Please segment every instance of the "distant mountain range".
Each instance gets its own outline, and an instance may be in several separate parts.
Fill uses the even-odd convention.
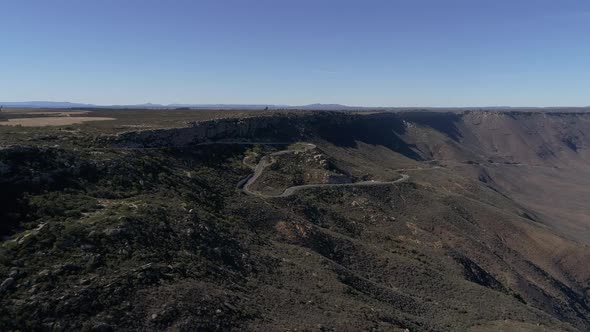
[[[314,104],[298,106],[265,104],[155,104],[151,103],[127,105],[100,105],[80,103],[43,101],[28,101],[26,102],[0,102],[0,106],[9,107],[44,108],[141,108],[166,109],[185,108],[208,109],[212,108],[217,109],[258,109],[262,110],[267,108],[270,109],[291,109],[314,110],[343,110],[366,109],[366,107],[356,107],[337,104]]]
[[[560,107],[513,107],[509,106],[457,107],[379,107],[351,106],[339,104],[323,104],[319,103],[299,106],[267,104],[156,104],[152,103],[121,105],[100,105],[81,103],[64,102],[42,101],[28,101],[24,102],[0,102],[0,106],[8,107],[37,108],[90,108],[125,109],[175,109],[179,108],[202,109],[219,109],[234,110],[238,109],[247,110],[260,110],[269,109],[274,110],[281,109],[304,110],[325,110],[329,111],[348,110],[424,110],[428,109],[449,110],[472,110],[476,109],[485,110],[537,109],[579,109],[588,110],[589,107],[570,107],[566,106]]]

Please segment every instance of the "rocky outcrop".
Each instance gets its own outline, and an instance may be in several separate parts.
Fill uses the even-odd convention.
[[[246,140],[250,139],[276,141],[282,140],[287,141],[295,141],[303,134],[302,127],[296,124],[295,118],[301,118],[301,116],[293,115],[284,115],[282,116],[265,116],[246,118],[230,118],[190,123],[188,127],[128,132],[120,134],[114,139],[114,143],[119,146],[130,147],[180,147],[218,140],[228,140],[235,139]]]

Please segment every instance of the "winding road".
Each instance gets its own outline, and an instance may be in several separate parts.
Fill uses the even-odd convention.
[[[270,195],[251,190],[250,187],[261,175],[263,171],[274,163],[271,157],[298,152],[304,152],[316,148],[316,145],[309,143],[298,143],[304,146],[302,149],[292,150],[282,150],[263,157],[261,159],[254,169],[254,173],[241,180],[237,186],[243,190],[248,195],[266,198],[282,198],[291,196],[301,190],[315,188],[348,187],[377,186],[396,184],[407,181],[410,177],[405,174],[400,174],[401,178],[391,181],[364,181],[352,183],[338,184],[311,184],[295,186],[287,188],[280,194],[276,195]]]

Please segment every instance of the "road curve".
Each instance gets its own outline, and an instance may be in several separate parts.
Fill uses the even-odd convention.
[[[259,195],[263,195],[263,197],[288,197],[303,189],[318,188],[343,187],[353,187],[374,186],[378,186],[395,184],[407,181],[410,177],[405,174],[399,174],[402,176],[400,178],[392,181],[364,181],[352,183],[340,184],[312,184],[295,186],[287,188],[284,192],[278,195],[265,195],[257,193]]]
[[[273,153],[267,156],[262,157],[260,161],[256,166],[254,170],[254,173],[241,180],[238,184],[238,188],[242,188],[245,193],[252,196],[267,198],[282,198],[291,196],[301,190],[315,188],[348,187],[379,186],[396,184],[407,181],[410,177],[405,174],[400,174],[401,178],[391,181],[364,181],[352,183],[338,184],[311,184],[295,186],[287,188],[280,194],[276,195],[270,195],[251,190],[250,187],[261,175],[266,168],[273,164],[273,162],[270,157],[274,156],[283,155],[289,153],[294,153],[298,151],[307,151],[315,148],[316,146],[310,143],[300,143],[306,146],[302,149],[296,150],[284,150]]]

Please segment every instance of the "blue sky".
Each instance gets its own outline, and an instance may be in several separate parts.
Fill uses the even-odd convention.
[[[0,0],[0,101],[19,101],[40,100],[84,102],[101,104],[164,103],[266,103],[283,104],[336,103],[372,106],[479,106],[500,105],[523,106],[590,106],[590,0],[546,0],[382,0],[349,1],[345,0],[192,0]]]

